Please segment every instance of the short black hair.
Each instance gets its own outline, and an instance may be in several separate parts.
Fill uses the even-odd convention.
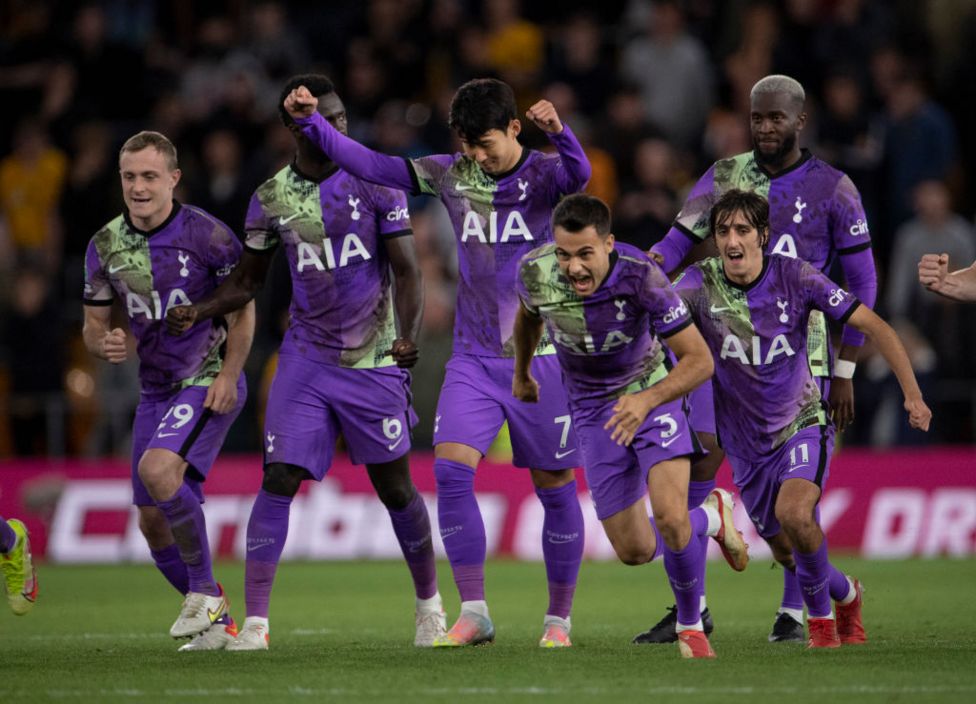
[[[284,108],[284,102],[292,90],[304,85],[311,93],[316,98],[335,92],[335,87],[331,79],[322,74],[302,74],[294,76],[287,81],[281,92],[278,102],[278,110],[280,118],[286,127],[290,127],[295,122]]]
[[[516,118],[517,110],[513,88],[500,80],[489,78],[469,80],[458,89],[451,101],[448,124],[465,142],[474,142],[490,130],[495,129],[506,131],[511,121]]]
[[[558,226],[571,233],[577,233],[592,225],[602,239],[611,233],[611,215],[610,210],[606,203],[597,197],[583,193],[577,193],[563,198],[553,211],[552,220],[553,230]]]
[[[709,219],[709,233],[714,235],[718,226],[725,223],[737,212],[742,212],[747,222],[759,232],[761,245],[765,245],[769,232],[769,204],[767,199],[758,193],[736,189],[732,189],[725,192],[712,207]]]

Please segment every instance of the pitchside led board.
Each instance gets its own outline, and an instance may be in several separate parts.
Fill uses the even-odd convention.
[[[876,558],[929,557],[943,555],[966,557],[976,555],[976,449],[944,449],[877,452],[846,449],[833,460],[828,487],[821,504],[821,517],[832,550]],[[0,516],[21,518],[29,525],[35,554],[53,562],[99,563],[150,560],[132,508],[128,466],[122,462],[0,461]],[[364,470],[339,457],[323,483],[306,482],[293,505],[284,559],[313,560],[344,559],[400,559],[400,552],[386,512],[374,494]],[[507,466],[482,463],[475,485],[485,522],[489,554],[529,560],[541,560],[540,532],[543,515],[526,472]],[[246,525],[254,497],[260,485],[260,456],[235,456],[220,458],[207,480],[205,509],[211,541],[220,557],[244,558]],[[592,559],[613,559],[613,553],[595,516],[580,469],[578,474],[586,526],[585,556]],[[415,482],[427,500],[437,536],[432,454],[416,453],[411,462]],[[739,514],[736,523],[743,526],[753,559],[769,558],[768,548],[753,530],[747,516]],[[719,471],[719,484],[732,489],[728,466]],[[434,543],[443,557],[439,538]]]

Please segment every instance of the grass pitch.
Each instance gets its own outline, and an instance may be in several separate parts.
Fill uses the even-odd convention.
[[[0,702],[398,701],[564,701],[803,702],[976,701],[976,621],[971,600],[976,589],[976,560],[872,562],[839,558],[835,564],[864,581],[868,645],[825,652],[808,652],[801,646],[766,642],[780,594],[781,572],[765,562],[753,562],[744,574],[733,574],[722,562],[709,564],[709,603],[717,626],[711,640],[719,658],[714,661],[682,661],[675,645],[633,646],[629,638],[659,619],[672,600],[660,563],[634,569],[611,563],[584,563],[573,616],[572,650],[540,650],[537,645],[546,603],[544,566],[500,561],[488,564],[488,597],[497,631],[496,643],[487,647],[437,651],[413,649],[413,599],[406,568],[400,563],[287,563],[280,569],[272,605],[271,651],[258,653],[178,653],[167,633],[181,602],[151,566],[72,567],[41,565],[41,599],[31,614],[21,618],[0,611]],[[216,570],[230,597],[234,616],[243,622],[243,566],[223,563]],[[440,581],[451,623],[459,605],[446,563],[439,565]]]

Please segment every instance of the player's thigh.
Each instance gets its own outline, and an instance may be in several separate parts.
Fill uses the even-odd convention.
[[[577,436],[557,359],[555,355],[546,355],[532,359],[532,373],[540,385],[540,395],[538,403],[526,403],[511,396],[511,379],[509,374],[507,393],[504,397],[505,412],[511,438],[514,466],[545,470],[560,470],[580,465]]]
[[[435,447],[450,443],[462,445],[475,449],[481,456],[485,455],[505,420],[505,416],[497,380],[490,376],[489,369],[483,361],[471,355],[460,354],[452,356],[447,365],[435,415],[434,438]],[[511,395],[511,382],[509,378],[508,395]]]
[[[598,519],[603,521],[645,499],[647,490],[646,480],[647,472],[640,464],[637,455],[631,448],[620,445],[610,439],[610,434],[603,426],[612,413],[612,403],[585,409],[573,409],[577,433],[577,441],[587,483]]]
[[[351,460],[356,464],[382,464],[391,462],[408,453],[411,448],[410,430],[417,420],[410,404],[408,375],[401,369],[392,366],[373,369],[344,369],[332,379],[330,386],[331,402],[347,445]]]
[[[202,407],[207,393],[207,387],[191,387],[184,389],[179,398],[181,404],[186,404],[182,410],[184,417],[187,413],[186,405],[193,409],[194,415],[183,428],[190,428],[183,443],[175,452],[187,461],[186,476],[196,481],[205,481],[215,460],[221,449],[228,433],[246,403],[247,391],[245,378],[242,372],[237,381],[237,402],[231,411],[220,415]],[[181,409],[175,409],[173,417],[177,417]],[[172,445],[164,449],[173,449]],[[183,393],[188,394],[184,400]],[[152,448],[154,443],[149,443]]]
[[[316,480],[321,480],[331,464],[339,429],[329,398],[334,376],[333,371],[338,368],[310,361],[296,355],[282,354],[269,394],[265,415],[263,442],[264,465],[279,464],[290,465],[304,469]]]

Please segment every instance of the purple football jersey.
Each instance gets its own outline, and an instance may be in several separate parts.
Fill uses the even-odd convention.
[[[728,454],[749,459],[761,457],[781,445],[802,428],[828,423],[825,407],[807,361],[808,318],[817,309],[836,321],[845,322],[861,303],[806,261],[778,255],[767,255],[760,276],[749,286],[740,286],[726,279],[720,258],[709,258],[688,268],[674,284],[715,358],[714,391],[718,437]]]
[[[246,248],[256,251],[268,251],[283,243],[291,272],[292,290],[289,325],[281,350],[319,362],[354,368],[372,368],[394,365],[390,350],[396,335],[389,260],[382,240],[412,234],[405,196],[401,191],[372,185],[339,169],[320,183],[303,175],[290,165],[260,186],[252,197],[246,219]]]
[[[167,220],[151,231],[145,232],[134,227],[127,214],[117,217],[96,233],[89,243],[86,254],[85,305],[110,305],[116,295],[122,300],[127,312],[130,330],[136,339],[143,396],[165,396],[180,388],[196,385],[209,385],[219,372],[222,364],[221,348],[226,338],[226,325],[222,319],[202,321],[180,336],[167,334],[164,321],[168,308],[195,302],[210,294],[238,263],[242,248],[238,239],[227,226],[199,208],[174,202],[173,211]]]
[[[562,367],[568,392],[574,405],[599,403],[647,388],[666,376],[672,360],[659,338],[672,336],[692,323],[686,306],[672,288],[662,270],[645,253],[619,241],[611,255],[611,267],[599,288],[590,296],[580,297],[559,267],[554,244],[546,245],[527,254],[522,261],[518,283],[518,293],[526,309],[541,316],[545,321]]]

